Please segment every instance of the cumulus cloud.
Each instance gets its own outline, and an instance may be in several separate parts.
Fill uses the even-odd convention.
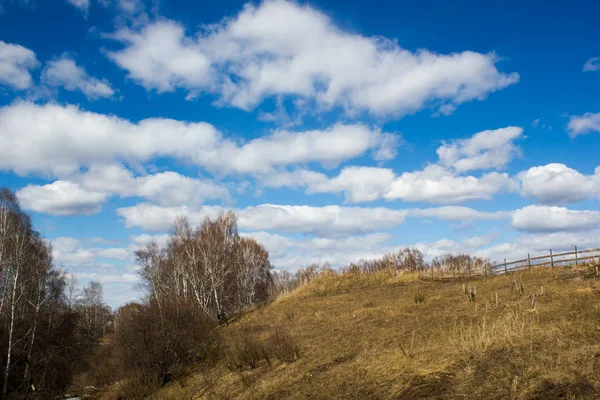
[[[24,90],[33,86],[33,80],[29,71],[36,68],[40,65],[35,54],[32,50],[16,44],[11,44],[0,40],[0,85],[5,85],[18,90]]]
[[[279,166],[316,162],[331,167],[372,150],[375,156],[383,151],[388,157],[395,153],[394,142],[389,140],[390,134],[360,124],[350,125],[337,124],[327,129],[296,132],[279,130],[241,145],[226,138],[212,125],[204,122],[189,122],[158,118],[146,119],[136,123],[113,116],[84,111],[72,105],[64,106],[51,103],[43,105],[21,102],[0,108],[0,169],[12,170],[21,175],[33,172],[50,173],[55,176],[67,176],[93,164],[109,164],[115,161],[145,162],[157,157],[169,157],[201,166],[213,172],[230,173],[269,173]]]
[[[583,67],[583,71],[586,72],[596,71],[600,71],[600,57],[593,57],[586,61],[586,62]]]
[[[106,201],[111,195],[117,195],[122,198],[135,197],[142,197],[162,206],[199,205],[208,199],[217,199],[229,204],[230,198],[229,193],[226,187],[207,179],[196,179],[184,176],[170,171],[150,175],[135,177],[131,172],[120,165],[111,165],[107,166],[94,166],[85,173],[73,176],[72,181],[56,181],[51,184],[43,185],[29,185],[22,189],[18,193],[25,208],[54,215],[94,214],[100,211],[102,203]]]
[[[308,193],[328,193],[346,192],[346,202],[354,203],[374,201],[382,197],[387,191],[394,180],[395,175],[391,169],[370,167],[347,167],[342,170],[338,176],[331,179],[324,178],[319,181],[310,182],[307,188]]]
[[[486,173],[478,177],[460,174],[467,171],[477,169],[502,168],[521,150],[512,142],[522,136],[523,128],[509,127],[500,129],[479,132],[470,138],[443,144],[437,151],[440,163],[431,165],[419,171],[405,172],[398,176],[390,169],[386,168],[359,166],[344,167],[338,175],[332,178],[324,174],[302,169],[290,171],[278,171],[260,178],[260,183],[266,187],[306,187],[306,193],[345,193],[345,202],[352,203],[368,202],[383,198],[390,200],[401,199],[405,201],[450,204],[479,199],[490,199],[497,193],[505,191],[518,191],[518,183],[506,173]]]
[[[571,116],[568,123],[567,128],[570,136],[573,137],[594,132],[600,132],[600,113],[592,113],[588,112],[581,116]]]
[[[470,138],[444,143],[437,151],[441,165],[451,168],[460,173],[473,170],[486,169],[494,168],[499,169],[505,167],[515,156],[520,154],[520,150],[513,142],[522,137],[523,129],[518,127],[508,127],[494,130],[488,130],[477,133]]]
[[[257,206],[236,210],[240,229],[253,230],[274,230],[291,233],[308,233],[320,236],[333,236],[351,233],[362,233],[371,232],[382,229],[389,229],[404,223],[406,211],[380,208],[341,207],[336,205],[320,207],[264,204]],[[116,209],[117,213],[124,218],[127,228],[136,226],[151,231],[166,231],[178,216],[187,216],[191,224],[198,225],[207,217],[212,218],[216,217],[223,209],[218,206],[204,206],[196,209],[185,206],[181,207],[162,207],[146,203],[142,203],[135,206]]]
[[[406,212],[402,210],[394,210],[381,207],[371,208],[349,207],[341,207],[336,205],[319,207],[303,206],[286,206],[266,204],[258,206],[245,208],[239,214],[240,227],[244,229],[261,230],[274,230],[287,232],[310,233],[320,236],[328,236],[343,235],[349,233],[365,233],[379,230],[390,229],[405,222]]]
[[[37,212],[61,216],[79,214],[93,214],[99,212],[101,208],[101,204],[107,199],[108,195],[104,193],[85,190],[77,184],[64,181],[56,181],[50,184],[40,186],[36,185],[29,185],[17,191],[17,195],[21,204],[24,209],[32,210]]]
[[[596,229],[600,227],[600,211],[578,210],[571,210],[563,207],[549,206],[531,205],[518,210],[514,214],[512,220],[513,227],[520,231],[533,232],[545,232],[574,231]]]
[[[378,233],[338,238],[293,238],[263,231],[244,233],[243,236],[251,237],[262,243],[269,252],[271,262],[276,270],[296,270],[301,267],[313,264],[323,264],[327,262],[334,268],[346,266],[350,263],[362,259],[371,259],[380,257],[387,253],[397,250],[397,248],[388,243],[392,237],[386,233]]]
[[[282,131],[274,131],[272,135],[255,139],[241,146],[227,145],[222,147],[219,155],[206,163],[208,167],[214,166],[226,170],[245,173],[269,173],[274,167],[314,162],[318,162],[327,167],[335,167],[343,161],[354,158],[372,149],[374,159],[385,160],[393,158],[396,154],[395,147],[397,142],[388,140],[394,134],[384,133],[377,129],[373,129],[361,124],[349,125],[337,124],[327,129],[298,132]]]
[[[521,172],[517,176],[521,183],[521,195],[527,198],[533,198],[545,204],[556,205],[572,203],[600,196],[600,167],[595,169],[595,175],[585,175],[560,163],[553,163],[545,165],[533,167],[526,171]]]
[[[86,95],[91,100],[99,98],[105,98],[113,96],[115,92],[108,81],[95,78],[90,76],[82,67],[78,66],[73,58],[64,53],[62,56],[54,60],[47,62],[42,73],[42,82],[48,86],[63,87],[67,90],[72,91],[79,91]]]
[[[310,100],[325,108],[341,107],[350,113],[364,110],[379,116],[411,114],[433,103],[444,113],[448,113],[462,103],[482,98],[517,82],[520,76],[516,73],[501,73],[496,66],[499,59],[494,53],[484,54],[470,51],[448,54],[439,54],[426,50],[412,52],[400,47],[395,40],[379,37],[368,37],[342,30],[325,14],[311,7],[280,0],[274,0],[255,5],[247,4],[238,15],[207,27],[197,34],[187,36],[185,27],[178,22],[162,19],[145,25],[139,29],[124,28],[108,36],[124,45],[124,49],[108,52],[109,57],[122,68],[128,71],[129,77],[149,89],[155,89],[161,92],[184,88],[194,97],[199,92],[218,93],[221,103],[247,110],[255,107],[267,96],[290,95]]]
[[[218,206],[204,206],[196,208],[186,206],[174,207],[163,207],[149,203],[139,203],[134,206],[117,208],[117,214],[123,218],[127,228],[139,227],[145,230],[155,232],[168,231],[177,217],[186,216],[193,226],[200,225],[205,218],[216,218],[223,209]]]
[[[384,198],[388,200],[402,199],[403,201],[416,202],[441,203],[451,204],[478,199],[490,199],[497,193],[504,191],[513,191],[517,189],[515,181],[505,173],[492,172],[484,174],[480,177],[468,176],[458,176],[438,165],[431,165],[420,171],[403,173],[392,182],[389,190],[385,193]]]
[[[193,39],[185,37],[185,30],[183,26],[173,21],[162,20],[146,26],[138,32],[125,28],[110,36],[112,39],[122,42],[127,46],[125,50],[116,52],[109,52],[109,57],[122,68],[128,71],[130,78],[138,82],[147,89],[156,89],[161,92],[172,91],[177,87],[192,88],[208,88],[211,82],[210,63],[206,55],[198,51]]]
[[[188,177],[172,171],[168,171],[154,174],[135,177],[131,171],[118,164],[109,165],[93,165],[87,172],[74,176],[73,179],[86,189],[118,195],[122,197],[143,197],[163,206],[196,205],[202,204],[206,199],[220,200],[226,203],[230,201],[229,193],[226,187],[208,179],[200,179]]]
[[[99,265],[99,258],[103,258],[122,261],[132,259],[133,253],[130,248],[108,247],[92,247],[93,241],[71,237],[58,237],[48,240],[52,246],[54,260],[60,264],[69,267],[90,267]]]

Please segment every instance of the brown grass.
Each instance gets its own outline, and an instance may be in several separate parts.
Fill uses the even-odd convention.
[[[298,350],[297,355],[287,363],[274,356],[242,371],[232,371],[222,362],[209,371],[199,371],[169,384],[154,394],[153,399],[501,399],[600,399],[600,280],[583,267],[579,270],[540,268],[508,275],[474,279],[420,280],[413,274],[380,273],[368,276],[327,274],[264,307],[253,310],[222,330],[222,337],[231,338],[227,348],[235,345],[236,338],[247,337],[266,343],[275,340]],[[463,285],[477,287],[474,302],[464,292]],[[531,311],[530,294],[536,294],[535,308]],[[424,302],[414,301],[422,295]]]

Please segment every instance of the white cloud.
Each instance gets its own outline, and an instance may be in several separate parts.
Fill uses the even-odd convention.
[[[302,169],[291,171],[281,171],[261,177],[259,181],[264,187],[306,187],[306,194],[323,193],[335,193],[344,192],[346,203],[355,203],[370,202],[382,198],[389,200],[401,199],[410,202],[422,202],[440,204],[451,204],[480,199],[490,200],[493,195],[505,191],[513,192],[518,191],[518,183],[506,173],[487,173],[479,177],[457,175],[451,171],[438,165],[430,165],[421,171],[409,172],[396,176],[392,170],[385,168],[352,166],[343,168],[338,176],[330,178],[324,174]]]
[[[137,249],[153,241],[162,247],[166,246],[170,237],[170,234],[160,234],[152,235],[145,233],[144,234],[131,236],[130,238],[132,243],[132,246]]]
[[[545,204],[558,205],[572,203],[600,196],[600,168],[597,168],[594,175],[585,175],[563,164],[555,163],[533,167],[526,171],[520,173],[516,176],[521,182],[521,195],[527,198],[534,198]]]
[[[132,254],[128,249],[122,248],[104,248],[102,249],[97,249],[96,252],[97,256],[99,257],[117,260],[127,260],[131,258]]]
[[[74,273],[78,280],[83,281],[87,281],[98,280],[101,284],[122,283],[138,283],[141,279],[138,274],[126,273],[121,274],[117,273],[113,274],[101,274],[94,272],[76,272]]]
[[[593,57],[586,61],[586,62],[583,67],[583,71],[586,72],[596,71],[600,71],[600,57]]]
[[[233,210],[237,213],[240,229],[251,231],[272,231],[311,234],[321,237],[336,237],[360,233],[370,233],[394,228],[404,223],[407,217],[418,218],[434,218],[449,221],[469,222],[475,220],[497,220],[509,218],[513,213],[502,211],[489,213],[474,210],[466,207],[450,206],[428,209],[404,209],[398,210],[381,207],[343,207],[335,205],[318,207],[264,204]],[[134,206],[117,209],[117,213],[123,218],[127,227],[139,227],[149,231],[167,231],[178,216],[187,216],[192,226],[199,225],[206,217],[213,218],[225,209],[218,206],[204,206],[196,208],[186,207],[162,207],[147,203],[141,203]]]
[[[567,128],[571,137],[575,137],[579,135],[586,134],[593,132],[600,132],[600,113],[592,113],[588,112],[581,116],[571,116],[568,123]]]
[[[456,221],[465,223],[475,220],[500,220],[508,218],[512,215],[513,211],[506,211],[484,212],[472,209],[473,208],[458,206],[445,206],[441,207],[424,209],[413,209],[409,211],[409,216],[413,217],[434,218],[449,221]]]
[[[389,139],[393,134],[383,133],[378,129],[372,129],[362,124],[350,125],[337,124],[325,130],[313,130],[301,132],[276,131],[271,135],[255,139],[241,146],[236,146],[232,143],[225,144],[217,153],[208,155],[210,159],[203,163],[208,167],[218,168],[227,171],[246,173],[269,173],[275,167],[280,166],[318,162],[327,167],[334,167],[343,161],[357,157],[369,150],[373,151],[374,158],[383,160],[392,159],[396,155],[395,147],[397,142]]]
[[[280,260],[290,255],[290,249],[295,246],[295,242],[292,238],[278,234],[261,231],[257,231],[255,232],[242,232],[240,235],[244,237],[249,237],[254,239],[264,246],[269,253],[270,261],[276,265],[276,267]]]
[[[6,85],[18,90],[24,90],[33,86],[33,80],[30,73],[30,69],[36,69],[39,65],[35,53],[31,50],[19,45],[7,43],[0,39],[0,85]]]
[[[585,230],[586,231],[566,232],[559,232],[536,234],[530,234],[521,236],[517,241],[518,244],[526,249],[531,249],[539,253],[549,254],[549,249],[558,250],[573,250],[573,246],[578,246],[580,250],[588,248],[597,248],[598,244],[597,238],[599,237],[600,231],[596,230],[591,231]]]
[[[516,183],[505,173],[487,173],[478,178],[473,176],[456,176],[449,171],[437,165],[431,165],[420,171],[403,173],[393,181],[388,192],[383,197],[388,200],[402,199],[403,201],[437,203],[456,203],[478,199],[490,199],[497,193],[504,191],[516,191]]]
[[[62,106],[51,103],[43,105],[22,102],[0,108],[0,169],[12,170],[21,175],[33,172],[49,173],[57,177],[72,175],[81,168],[96,164],[105,165],[118,161],[133,162],[145,162],[157,157],[169,157],[201,166],[214,172],[229,173],[269,173],[279,166],[316,162],[331,167],[344,161],[361,155],[370,150],[376,155],[383,153],[387,156],[395,155],[394,142],[389,140],[390,135],[363,125],[335,125],[327,129],[300,132],[276,131],[269,135],[241,144],[225,139],[213,125],[201,122],[189,122],[158,118],[146,119],[136,123],[113,116],[84,111],[74,106]]]
[[[396,252],[405,247],[417,248],[423,253],[425,260],[430,260],[435,257],[450,253],[471,253],[478,247],[484,246],[494,239],[493,235],[487,235],[460,242],[453,240],[443,239],[430,242],[422,242],[402,244],[394,243],[392,235],[385,233],[378,233],[340,238],[305,238],[299,239],[263,232],[248,234],[263,243],[269,252],[271,261],[276,269],[294,270],[314,263],[321,264],[328,262],[333,267],[347,267],[350,263],[365,259],[375,259],[389,253]]]
[[[307,193],[329,193],[346,192],[346,202],[354,203],[374,201],[382,197],[386,192],[394,180],[395,175],[391,169],[368,167],[345,167],[336,178],[314,181],[307,186]]]
[[[269,252],[269,259],[276,270],[284,269],[294,271],[301,267],[313,264],[321,264],[328,262],[333,267],[346,267],[349,263],[363,259],[372,259],[380,257],[387,253],[399,249],[386,243],[391,240],[391,235],[384,233],[380,233],[331,239],[327,238],[308,238],[298,239],[261,231],[257,232],[246,233],[242,235],[256,238]]]
[[[172,21],[162,20],[144,27],[141,32],[134,32],[124,28],[110,37],[127,45],[126,51],[114,52],[109,52],[109,57],[122,68],[127,70],[130,78],[138,82],[147,89],[156,89],[160,91],[172,91],[177,87],[202,88],[210,86],[210,62],[205,55],[198,51],[193,40],[185,37],[184,27]]]
[[[280,171],[261,177],[261,183],[267,187],[306,187],[306,193],[331,193],[344,192],[346,202],[355,203],[373,201],[383,197],[388,200],[401,199],[405,201],[419,201],[431,203],[457,203],[478,199],[489,199],[500,191],[518,191],[518,183],[506,174],[495,173],[486,173],[480,177],[460,175],[460,173],[476,169],[502,168],[515,156],[520,154],[520,150],[512,141],[522,137],[523,128],[508,127],[502,129],[482,131],[469,138],[444,144],[438,148],[439,164],[430,165],[420,171],[406,172],[397,177],[391,169],[372,167],[356,166],[344,167],[337,177],[330,178],[323,174],[302,169],[291,171]]]
[[[330,206],[317,207],[305,206],[289,206],[266,204],[237,210],[239,225],[240,229],[251,230],[273,230],[291,233],[308,233],[320,236],[334,236],[352,233],[363,233],[392,228],[405,222],[406,211],[383,208],[369,208]],[[223,208],[216,206],[204,206],[196,209],[188,207],[162,207],[146,203],[142,203],[135,206],[116,209],[117,213],[124,218],[127,228],[136,226],[151,231],[167,231],[176,218],[183,215],[188,217],[192,225],[198,225],[207,217],[214,218]]]
[[[522,137],[523,129],[518,127],[509,127],[493,130],[488,130],[477,133],[468,139],[458,140],[443,144],[437,151],[441,165],[451,168],[460,173],[472,170],[487,169],[493,168],[498,169],[505,167],[515,156],[520,154],[520,150],[513,142]]]
[[[47,85],[57,87],[63,87],[67,90],[72,91],[80,91],[86,95],[89,99],[105,98],[113,96],[115,92],[108,81],[99,79],[89,76],[85,70],[76,64],[75,60],[66,54],[63,54],[60,58],[47,62],[42,73],[42,82]]]
[[[466,238],[461,241],[463,245],[472,250],[478,248],[485,246],[489,244],[495,240],[498,239],[499,235],[498,233],[492,233]]]
[[[329,236],[344,235],[350,233],[364,233],[393,228],[404,223],[406,215],[405,210],[395,210],[379,207],[375,208],[341,207],[336,205],[319,207],[303,206],[288,206],[266,204],[254,207],[247,207],[239,212],[239,221],[241,229],[262,230],[274,230],[286,232],[311,233],[320,236]]]
[[[600,227],[600,211],[576,210],[571,210],[563,207],[531,205],[518,210],[513,214],[512,224],[515,229],[528,232],[545,232],[574,231],[596,229]]]
[[[198,205],[209,199],[218,199],[228,203],[230,198],[227,188],[208,179],[197,179],[184,176],[175,172],[170,171],[143,176],[134,177],[132,173],[121,165],[113,164],[112,165],[92,166],[86,173],[74,176],[73,180],[77,181],[82,187],[90,190],[109,193],[125,197],[143,197],[163,206]]]
[[[300,168],[289,171],[284,170],[282,171],[276,171],[266,175],[259,175],[260,184],[264,187],[278,188],[285,187],[290,187],[294,188],[296,187],[313,186],[311,185],[327,182],[329,178],[324,174]]]
[[[505,258],[508,262],[522,259],[526,259],[528,254],[532,257],[546,255],[548,255],[551,248],[555,254],[562,251],[573,251],[574,246],[578,246],[579,250],[590,248],[596,248],[598,244],[597,238],[600,234],[600,230],[586,231],[580,232],[564,232],[542,233],[525,234],[520,236],[513,241],[499,244],[483,249],[479,250],[474,253],[479,256],[489,257],[492,260],[502,264]],[[556,257],[554,261],[559,261],[561,257]]]
[[[191,224],[194,226],[200,225],[206,217],[215,218],[223,208],[216,206],[203,206],[199,208],[193,208],[185,206],[177,207],[163,207],[147,203],[140,203],[134,206],[118,208],[116,213],[125,219],[126,227],[139,227],[145,230],[156,232],[159,231],[167,231],[172,225],[176,218],[183,216],[187,216]]]
[[[90,0],[66,0],[67,2],[76,7],[80,9],[84,12],[87,12],[89,8],[90,4]]]
[[[117,0],[117,6],[121,11],[126,13],[132,15],[143,13],[144,6],[141,0]]]
[[[230,197],[227,188],[210,180],[197,179],[186,177],[174,172],[165,172],[151,175],[136,177],[128,170],[119,165],[112,165],[103,167],[94,166],[86,173],[74,176],[72,181],[59,180],[47,185],[29,185],[17,192],[25,208],[53,215],[93,214],[101,211],[101,203],[105,202],[111,195],[118,195],[122,198],[133,197],[140,197],[150,200],[162,206],[199,205],[208,199],[219,199],[226,203],[230,203]]]
[[[78,185],[74,183],[63,181],[55,181],[53,183],[41,186],[35,185],[29,185],[17,191],[17,195],[23,208],[26,209],[48,214],[61,216],[79,214],[93,214],[99,212],[101,208],[101,204],[108,198],[107,194],[103,193],[85,190]]]
[[[82,242],[78,239],[70,237],[60,237],[49,240],[52,246],[54,261],[59,264],[72,267],[73,266],[88,266],[94,261],[94,253],[88,249],[79,248]]]
[[[98,258],[103,258],[120,261],[131,260],[133,256],[133,250],[130,248],[108,247],[92,247],[93,240],[68,237],[59,237],[49,240],[52,246],[54,260],[59,264],[63,265],[70,268],[97,267],[106,265],[99,263]]]
[[[311,7],[280,0],[265,1],[257,6],[247,4],[239,14],[215,24],[192,36],[187,36],[184,27],[177,22],[163,19],[144,26],[138,30],[124,28],[109,37],[124,44],[122,50],[108,52],[109,57],[145,88],[166,91],[185,88],[193,98],[199,92],[211,92],[220,94],[220,102],[247,110],[256,106],[267,96],[288,95],[313,100],[320,106],[326,108],[341,106],[349,112],[365,110],[377,115],[401,115],[415,112],[433,103],[446,114],[464,102],[480,99],[519,81],[517,73],[505,74],[495,68],[499,58],[492,53],[483,54],[470,51],[448,54],[437,54],[427,50],[412,52],[400,47],[396,41],[380,37],[367,37],[341,30],[327,15]]]
[[[214,147],[220,140],[219,132],[211,125],[206,123],[188,123],[165,119],[147,119],[135,124],[121,118],[83,111],[74,106],[62,106],[51,103],[44,105],[19,102],[0,109],[0,169],[12,169],[19,174],[34,172],[52,173],[57,176],[75,173],[82,167],[94,164],[105,164],[117,159],[124,159],[130,161],[146,161],[156,156],[177,157],[188,160],[203,149]]]

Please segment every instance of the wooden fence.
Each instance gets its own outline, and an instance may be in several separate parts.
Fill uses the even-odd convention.
[[[532,257],[528,256],[524,259],[508,262],[505,259],[503,263],[497,265],[491,268],[492,273],[500,274],[535,267],[544,266],[548,267],[567,266],[576,266],[580,263],[584,263],[597,260],[600,260],[600,248],[582,250],[578,250],[576,245],[574,247],[574,251],[558,253],[553,253],[551,249],[549,250],[549,254],[547,255]]]
[[[560,267],[575,266],[581,263],[596,262],[600,262],[600,248],[579,250],[574,245],[574,251],[557,253],[550,250],[548,255],[532,257],[528,254],[526,258],[519,260],[507,262],[505,258],[504,263],[492,265],[487,265],[481,268],[457,271],[450,271],[442,269],[435,271],[432,265],[430,269],[419,270],[419,277],[422,279],[442,279],[451,278],[484,276],[504,274],[536,267]],[[600,276],[600,264],[596,264],[596,275]]]

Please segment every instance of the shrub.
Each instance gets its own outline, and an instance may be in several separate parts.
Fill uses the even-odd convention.
[[[270,359],[264,345],[250,336],[243,337],[243,339],[235,341],[229,350],[225,355],[225,364],[230,371],[242,371],[245,369],[254,369],[264,360],[270,363]]]
[[[170,304],[166,302],[161,309],[154,302],[147,304],[131,304],[120,309],[117,315],[118,327],[116,333],[116,346],[123,368],[123,377],[132,381],[132,385],[146,388],[149,391],[172,380],[173,372],[178,366],[205,361],[217,342],[214,327],[215,323],[207,316],[191,303]]]
[[[300,355],[299,347],[296,341],[291,334],[288,328],[281,325],[279,325],[274,328],[272,333],[267,340],[267,347],[270,353],[275,358],[281,361],[289,363],[296,361]]]

